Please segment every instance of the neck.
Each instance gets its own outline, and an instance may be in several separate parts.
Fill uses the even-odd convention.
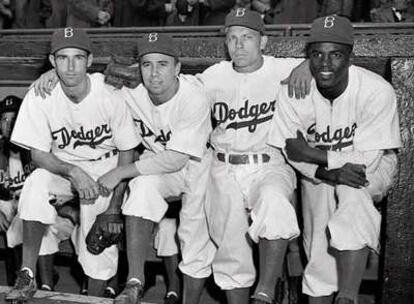
[[[234,63],[233,62],[233,67],[236,72],[241,73],[251,73],[256,71],[262,67],[264,60],[263,56],[260,56],[260,59],[253,65],[245,67],[238,67],[234,65]]]
[[[176,80],[171,88],[165,92],[160,94],[151,94],[149,91],[148,93],[151,100],[153,104],[157,106],[165,103],[171,99],[177,92],[179,88],[179,81],[177,77]]]
[[[78,85],[74,87],[68,87],[66,86],[61,82],[62,89],[67,97],[73,102],[75,103],[79,103],[89,94],[90,90],[90,80],[88,76],[87,75],[85,81],[83,81]]]
[[[339,97],[346,89],[348,85],[349,79],[347,76],[346,79],[338,84],[338,85],[332,87],[324,88],[317,86],[318,89],[322,96],[332,101]]]

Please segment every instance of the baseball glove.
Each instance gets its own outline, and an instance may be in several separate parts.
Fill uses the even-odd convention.
[[[86,243],[88,251],[93,254],[97,255],[103,252],[107,248],[120,242],[122,238],[122,233],[113,233],[109,232],[108,225],[112,223],[122,225],[123,221],[120,214],[101,214],[97,216],[97,217],[88,234],[86,238]]]
[[[125,86],[129,88],[136,88],[142,81],[139,66],[139,64],[125,57],[113,56],[107,66],[104,72],[105,76],[105,83],[109,84],[119,89]]]

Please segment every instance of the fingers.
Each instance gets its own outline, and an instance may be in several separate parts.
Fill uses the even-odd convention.
[[[79,197],[81,200],[94,201],[100,194],[100,189],[98,184],[96,183],[87,188],[82,188],[78,191],[79,193]]]
[[[365,187],[369,184],[365,177],[365,175],[361,175],[360,173],[353,171],[347,171],[349,172],[344,172],[341,174],[340,183],[343,184],[356,188],[360,188]]]

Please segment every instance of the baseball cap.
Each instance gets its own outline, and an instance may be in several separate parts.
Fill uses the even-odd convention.
[[[145,36],[138,41],[138,56],[140,57],[147,54],[152,53],[159,53],[171,56],[177,58],[179,54],[178,49],[173,39],[169,35],[162,33],[158,33],[154,32],[150,33],[143,35]]]
[[[354,42],[353,29],[351,22],[347,18],[335,15],[331,15],[329,16],[321,17],[314,20],[311,27],[310,36],[307,41],[307,43],[322,42],[331,42],[345,44],[353,46]]]
[[[10,96],[6,96],[0,103],[0,114],[8,112],[15,112],[17,113],[20,107],[22,100],[22,99],[18,97],[13,95],[8,95]]]
[[[232,26],[241,26],[249,28],[262,33],[264,32],[265,28],[263,20],[259,12],[249,10],[245,8],[238,8],[233,10],[226,16],[225,23],[225,28]]]
[[[53,33],[51,40],[51,52],[52,54],[61,49],[66,48],[76,48],[84,50],[91,54],[91,50],[92,52],[90,40],[85,30],[75,28],[68,27],[64,28],[58,29]]]

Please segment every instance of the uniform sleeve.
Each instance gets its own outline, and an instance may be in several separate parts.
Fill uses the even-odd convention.
[[[187,154],[201,159],[205,151],[208,137],[212,129],[211,125],[210,108],[207,96],[202,90],[198,91],[193,90],[191,95],[187,94],[181,101],[180,105],[177,109],[177,112],[172,114],[178,116],[174,119],[174,123],[171,127],[172,136],[168,142],[166,148],[172,150]]]
[[[138,171],[141,175],[159,175],[171,173],[176,172],[180,170],[185,166],[189,159],[188,155],[180,153],[173,151],[166,150],[159,153],[157,153],[151,156],[135,162],[136,167]]]
[[[115,144],[118,150],[123,151],[135,148],[138,144],[142,142],[142,139],[135,127],[130,111],[127,105],[123,95],[120,90],[114,90],[112,93],[112,105],[111,128]]]
[[[299,58],[272,58],[273,64],[272,66],[274,70],[274,78],[275,78],[277,82],[279,82],[287,78],[291,74],[292,70],[301,64],[304,60],[305,59]],[[286,87],[287,89],[287,86],[283,86],[281,87]]]
[[[46,104],[51,101],[47,100],[43,100],[39,97],[35,97],[33,90],[30,90],[25,97],[19,111],[14,128],[12,133],[11,140],[13,143],[27,149],[35,149],[49,153],[52,146],[52,137],[47,115],[46,114]]]
[[[303,162],[295,162],[288,159],[285,150],[285,142],[287,138],[296,138],[296,131],[299,130],[304,134],[306,134],[306,130],[293,106],[293,102],[306,103],[302,100],[298,101],[290,99],[287,95],[287,88],[282,88],[279,92],[277,99],[276,110],[271,122],[268,139],[268,144],[271,146],[282,149],[283,152],[290,164],[303,175],[316,182],[319,181],[315,178],[315,174],[318,167],[317,165]]]
[[[355,133],[354,142],[354,146],[355,150],[362,151],[389,149],[399,148],[401,144],[398,113],[395,93],[391,86],[387,84],[385,88],[378,93],[372,94],[367,102],[365,102],[360,115],[357,121],[358,126]],[[380,87],[376,90],[379,91]]]

